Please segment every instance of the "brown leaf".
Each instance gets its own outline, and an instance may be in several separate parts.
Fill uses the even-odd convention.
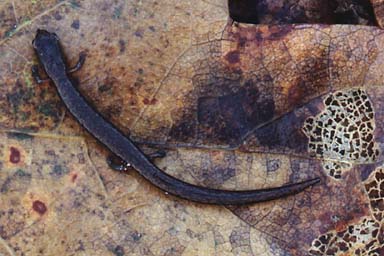
[[[227,2],[223,0],[197,1],[86,1],[7,1],[0,3],[0,185],[0,254],[11,255],[303,255],[324,255],[324,247],[343,253],[382,252],[382,181],[383,105],[383,32],[374,26],[301,24],[257,25],[241,24],[228,19]],[[193,203],[164,194],[134,172],[120,173],[109,170],[105,160],[108,154],[105,148],[88,135],[66,111],[52,84],[37,85],[32,79],[29,68],[37,62],[30,44],[38,27],[58,33],[69,63],[75,63],[81,50],[87,53],[86,65],[74,75],[81,91],[104,116],[124,131],[148,153],[161,149],[166,151],[166,157],[154,161],[162,170],[185,181],[209,187],[241,190],[274,187],[318,176],[322,177],[322,183],[296,195],[269,202],[239,207],[212,206]],[[372,1],[377,20],[380,25],[380,4]],[[347,246],[339,241],[349,238]]]

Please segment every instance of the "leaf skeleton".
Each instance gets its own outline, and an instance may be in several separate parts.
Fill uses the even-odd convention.
[[[140,149],[127,137],[117,128],[94,109],[90,105],[77,89],[71,80],[68,74],[80,68],[84,62],[85,58],[85,54],[80,54],[79,63],[72,69],[67,68],[64,59],[58,36],[54,33],[49,32],[38,28],[35,38],[32,43],[38,58],[46,73],[49,78],[55,85],[59,95],[69,111],[86,130],[116,155],[132,166],[140,174],[151,183],[165,192],[184,199],[201,203],[225,205],[237,205],[253,203],[271,200],[295,194],[302,191],[306,188],[319,182],[321,178],[315,178],[296,183],[286,185],[279,187],[264,189],[234,191],[208,188],[191,184],[178,179],[167,174],[154,165]],[[38,72],[37,66],[32,66],[32,73],[37,83],[43,82]]]

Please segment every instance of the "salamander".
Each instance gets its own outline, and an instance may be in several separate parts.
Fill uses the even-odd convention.
[[[66,65],[65,60],[58,36],[54,33],[39,29],[32,43],[34,49],[41,64],[50,80],[54,83],[59,95],[69,111],[73,116],[86,130],[111,151],[129,164],[140,174],[147,180],[160,189],[168,193],[181,198],[201,203],[225,205],[236,205],[253,203],[271,200],[295,194],[302,191],[306,188],[320,182],[320,178],[315,178],[296,183],[286,185],[279,187],[265,189],[234,191],[208,188],[191,184],[178,179],[167,174],[154,165],[138,147],[116,127],[106,119],[92,107],[78,90],[71,80],[68,74],[70,70]],[[41,81],[35,68],[32,70],[37,81]],[[80,58],[80,62],[84,62],[84,56]]]

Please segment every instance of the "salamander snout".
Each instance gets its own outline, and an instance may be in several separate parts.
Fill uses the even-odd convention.
[[[36,33],[35,39],[32,42],[34,48],[37,49],[41,47],[43,47],[48,44],[50,45],[54,44],[58,44],[59,40],[58,36],[54,33],[52,33],[42,29],[38,29]]]

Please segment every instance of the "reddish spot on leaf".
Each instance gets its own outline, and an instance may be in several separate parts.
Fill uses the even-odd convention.
[[[17,148],[13,147],[11,147],[10,150],[10,155],[9,159],[11,163],[16,164],[20,162],[21,156],[20,152]]]
[[[286,25],[282,26],[277,26],[261,27],[257,28],[253,27],[231,27],[229,33],[229,38],[237,42],[240,48],[244,47],[248,43],[256,44],[257,45],[262,44],[266,45],[273,41],[280,41],[286,37],[293,30],[294,26],[292,25]]]
[[[272,41],[280,40],[284,38],[292,31],[294,27],[292,25],[288,25],[286,26],[271,26],[267,31],[263,31],[262,36],[264,40],[274,40]]]
[[[150,100],[146,98],[143,100],[143,103],[146,105],[153,105],[157,103],[157,99],[155,99],[155,98]]]
[[[77,173],[73,173],[71,176],[71,181],[74,182],[75,182],[78,176]]]
[[[34,210],[41,215],[42,215],[47,211],[47,207],[46,206],[43,202],[39,200],[35,200],[33,203],[32,207],[33,209]]]
[[[228,62],[232,64],[235,64],[239,62],[240,60],[240,58],[239,51],[235,50],[233,51],[231,51],[227,53],[225,57]]]
[[[297,105],[301,103],[306,95],[305,94],[308,89],[304,87],[306,86],[304,84],[300,83],[300,81],[299,80],[297,84],[293,84],[289,89],[288,96],[288,101],[289,101],[291,105]]]

